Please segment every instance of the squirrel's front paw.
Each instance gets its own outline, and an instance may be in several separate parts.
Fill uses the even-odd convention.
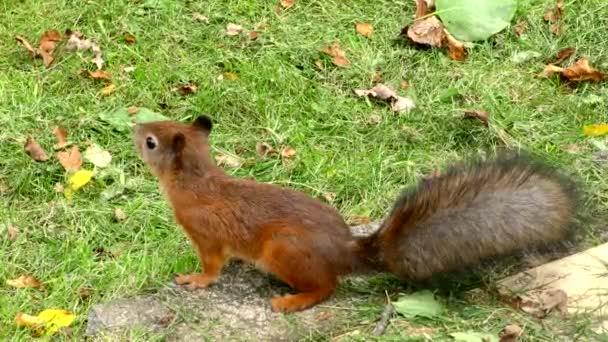
[[[203,274],[187,274],[185,275],[177,275],[175,278],[175,283],[179,285],[186,285],[187,288],[193,290],[199,288],[205,288],[212,284],[216,279]]]

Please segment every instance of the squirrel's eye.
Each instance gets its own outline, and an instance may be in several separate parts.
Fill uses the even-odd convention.
[[[147,137],[146,140],[146,147],[147,145],[148,149],[153,150],[156,146],[156,142],[154,138],[152,137]]]

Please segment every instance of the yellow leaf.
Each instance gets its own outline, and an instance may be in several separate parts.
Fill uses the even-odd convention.
[[[30,275],[22,275],[18,277],[18,278],[10,280],[6,280],[6,284],[14,287],[21,288],[35,288],[39,287],[43,284],[34,277]]]
[[[584,126],[583,131],[585,135],[590,136],[598,136],[603,135],[608,133],[608,124],[591,124],[593,125],[588,125]]]
[[[116,85],[112,83],[111,83],[100,90],[100,94],[103,96],[107,96],[113,93],[116,89]]]
[[[60,328],[70,326],[75,318],[74,314],[68,311],[59,309],[48,309],[41,312],[36,316],[20,313],[15,316],[15,323],[19,326],[24,326],[33,329],[36,333],[40,335],[45,332],[48,334],[52,334],[58,331]]]
[[[95,171],[86,170],[82,169],[75,173],[70,177],[68,181],[68,186],[64,190],[64,195],[67,199],[71,199],[73,197],[73,193],[80,188],[86,184],[90,181]]]

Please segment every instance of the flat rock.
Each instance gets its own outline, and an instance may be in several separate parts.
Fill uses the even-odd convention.
[[[147,339],[158,338],[169,341],[198,341],[217,340],[272,341],[295,340],[305,337],[313,337],[330,329],[337,334],[343,323],[353,311],[358,299],[367,300],[364,296],[350,293],[343,297],[337,294],[323,304],[301,312],[290,314],[273,313],[270,309],[269,300],[273,295],[289,293],[290,289],[272,276],[261,273],[249,265],[238,262],[232,262],[224,269],[218,282],[208,288],[192,291],[170,283],[153,294],[121,299],[102,304],[96,305],[90,310],[87,321],[86,334],[93,340],[123,340],[135,334],[143,334]],[[378,222],[351,228],[354,235],[366,235],[378,228]],[[352,281],[364,281],[357,277],[348,277]]]

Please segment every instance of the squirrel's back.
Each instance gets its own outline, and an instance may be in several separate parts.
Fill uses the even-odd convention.
[[[423,281],[439,274],[457,271],[482,264],[485,260],[489,260],[523,251],[539,249],[568,239],[572,231],[577,205],[577,195],[574,183],[558,174],[547,166],[526,156],[517,155],[491,160],[453,166],[437,177],[427,179],[405,192],[395,204],[389,216],[376,233],[360,242],[362,248],[374,263],[406,280]]]

